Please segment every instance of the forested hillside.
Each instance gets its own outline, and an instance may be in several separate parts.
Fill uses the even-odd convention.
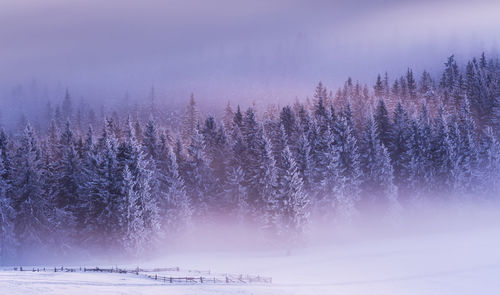
[[[126,110],[99,111],[87,106],[76,106],[69,91],[63,101],[49,103],[42,120],[23,119],[23,131],[6,130],[0,131],[0,264],[14,261],[42,248],[69,253],[75,248],[92,250],[118,249],[135,256],[162,246],[198,224],[225,223],[256,228],[267,238],[284,240],[291,244],[301,243],[311,223],[320,220],[333,223],[348,221],[364,215],[397,216],[423,202],[447,202],[480,201],[499,197],[500,172],[500,62],[496,59],[488,59],[484,55],[459,66],[452,55],[446,62],[441,76],[433,77],[427,71],[416,75],[410,68],[402,78],[390,79],[388,74],[378,75],[373,86],[361,85],[349,78],[339,90],[331,91],[319,82],[312,97],[289,105],[254,106],[246,109],[230,104],[220,106],[222,116],[212,116],[197,107],[193,96],[183,112],[167,111],[148,102]]]

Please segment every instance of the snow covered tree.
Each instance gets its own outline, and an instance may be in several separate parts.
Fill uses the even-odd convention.
[[[481,140],[480,146],[479,167],[481,167],[481,172],[480,179],[481,185],[487,196],[491,196],[492,197],[497,196],[500,188],[500,144],[493,131],[492,127],[487,127]]]
[[[373,91],[349,78],[334,94],[319,83],[314,91],[313,99],[282,106],[272,103],[260,117],[253,107],[242,113],[239,105],[234,111],[228,103],[220,123],[212,116],[201,118],[192,95],[186,111],[156,104],[124,104],[111,109],[102,107],[99,116],[104,121],[99,123],[92,108],[84,103],[74,109],[68,92],[62,103],[48,107],[40,122],[22,132],[13,129],[13,135],[0,131],[0,252],[3,260],[17,244],[27,249],[17,251],[20,257],[45,244],[62,253],[77,246],[102,250],[123,248],[129,254],[139,255],[157,244],[157,238],[171,242],[198,223],[226,220],[260,228],[263,233],[301,233],[306,211],[332,221],[349,220],[368,208],[380,213],[411,204],[410,200],[427,201],[434,198],[449,201],[459,197],[494,198],[499,190],[500,149],[498,141],[500,126],[500,62],[494,59],[487,60],[484,54],[469,61],[462,72],[454,57],[448,58],[438,86],[425,70],[417,84],[412,69],[390,82],[387,74],[377,76]],[[91,127],[87,133],[82,125],[89,124],[104,131],[96,140]],[[134,124],[126,117],[126,113],[135,114]],[[28,119],[23,115],[21,119],[23,129]]]
[[[248,198],[246,189],[245,184],[245,177],[242,167],[237,166],[230,170],[228,176],[228,180],[225,186],[226,200],[230,201],[223,207],[227,215],[229,215],[230,219],[237,221],[239,225],[244,225],[250,218],[251,210],[248,203]]]
[[[210,207],[214,191],[213,172],[210,166],[210,162],[206,155],[205,148],[205,143],[202,135],[197,128],[195,129],[188,148],[188,153],[186,177],[184,180],[187,188],[187,193],[190,198],[194,211],[194,217],[198,219],[205,218]]]
[[[228,170],[227,172],[228,159],[227,155],[230,154],[230,148],[225,130],[222,124],[217,128],[214,117],[210,116],[205,121],[205,125],[201,131],[205,145],[204,149],[212,171],[214,175],[214,185],[213,189],[214,197],[224,195],[224,186],[227,179]]]
[[[7,138],[3,130],[0,130],[0,265],[4,265],[9,262],[12,262],[16,252],[17,243],[14,228],[14,223],[16,215],[12,198],[11,183],[10,162],[10,157],[7,148]]]
[[[183,118],[181,134],[182,134],[182,138],[184,142],[189,143],[189,139],[190,141],[194,135],[196,129],[198,125],[199,119],[199,114],[193,94],[191,94],[190,100]]]
[[[444,108],[441,107],[435,123],[435,131],[434,129],[431,145],[431,152],[433,176],[432,182],[434,187],[431,189],[437,193],[445,194],[449,193],[453,185],[452,173],[453,165],[453,143],[451,137],[450,138],[449,124],[447,120]]]
[[[412,133],[411,134],[411,146],[407,154],[410,161],[409,165],[410,169],[409,182],[411,190],[409,193],[413,195],[415,201],[429,193],[429,189],[432,182],[433,174],[431,158],[432,154],[431,140],[432,138],[431,128],[426,107],[424,104],[423,106],[418,120],[413,120],[411,124]]]
[[[478,150],[476,144],[477,140],[475,123],[472,117],[468,100],[466,100],[463,106],[457,123],[458,129],[458,142],[457,144],[458,148],[457,152],[458,158],[458,164],[460,168],[460,172],[458,182],[457,184],[460,191],[465,194],[469,194],[476,183],[478,175],[477,171],[478,159]]]
[[[70,127],[69,121],[67,121],[61,134],[57,152],[59,156],[56,160],[55,175],[56,181],[50,197],[53,199],[56,210],[55,222],[58,223],[56,227],[59,232],[59,237],[63,240],[69,240],[61,236],[70,235],[73,237],[78,233],[71,233],[71,229],[75,229],[78,222],[83,220],[83,213],[80,207],[80,191],[79,187],[81,183],[81,165],[74,146],[74,142],[73,133]]]
[[[129,253],[133,255],[140,255],[144,253],[145,239],[144,233],[145,231],[145,225],[142,216],[141,200],[135,188],[136,183],[127,165],[125,166],[123,178],[122,192],[124,199],[121,205],[123,208],[121,214],[121,220],[120,225],[124,232],[122,239],[124,249]]]
[[[395,182],[399,189],[399,197],[401,199],[407,195],[409,187],[410,167],[409,169],[411,159],[409,155],[409,151],[412,143],[410,121],[407,112],[401,103],[398,103],[393,116],[393,125],[391,135],[391,141],[388,148],[391,155],[391,160],[394,170]]]
[[[378,104],[375,110],[374,118],[377,128],[379,135],[380,140],[384,146],[388,146],[392,140],[391,136],[392,131],[391,128],[392,128],[390,120],[386,106],[384,100],[379,100]]]
[[[375,85],[373,86],[375,94],[376,97],[380,99],[383,97],[384,93],[384,85],[380,73],[379,75],[378,73],[377,78]]]
[[[321,81],[320,81],[317,86],[315,90],[315,92],[313,96],[314,111],[315,115],[319,116],[323,115],[325,110],[327,97],[327,90],[323,85]]]
[[[407,84],[409,99],[413,102],[415,102],[417,97],[417,86],[416,81],[414,77],[413,73],[414,72],[410,69],[407,70],[406,79]]]
[[[334,194],[336,201],[336,207],[337,217],[348,220],[352,218],[356,212],[356,204],[359,200],[360,195],[361,173],[359,158],[359,153],[357,140],[354,135],[352,125],[348,115],[342,115],[336,126],[336,134],[335,151],[338,153],[336,161],[332,161],[330,165],[335,165],[336,177],[336,184],[334,190]]]
[[[88,208],[84,223],[86,224],[83,244],[89,247],[99,247],[121,246],[116,242],[121,241],[120,220],[121,191],[120,180],[122,177],[119,167],[117,157],[118,142],[111,129],[113,125],[107,124],[104,128],[101,136],[96,144],[92,144],[92,137],[90,134],[87,141],[90,150],[85,161],[84,176],[84,186],[82,189],[86,197],[85,202]]]
[[[289,239],[293,242],[297,242],[304,234],[308,225],[309,215],[309,200],[308,196],[303,190],[303,183],[301,179],[291,152],[287,145],[282,152],[282,165],[279,180],[279,190],[277,194],[277,201],[273,204],[277,207],[273,210],[277,216],[273,218],[277,224],[278,233]]]
[[[233,125],[233,120],[235,113],[232,108],[230,103],[228,100],[224,113],[223,121],[224,127],[229,133],[231,133]]]
[[[297,151],[296,152],[296,158],[295,156],[298,171],[300,176],[304,183],[304,191],[308,193],[312,190],[312,168],[311,147],[308,139],[304,131],[299,131],[299,138],[296,144]]]
[[[150,118],[146,124],[142,142],[143,142],[144,149],[146,153],[147,157],[151,161],[155,161],[158,157],[158,132],[157,128],[156,123],[153,118]],[[135,132],[137,135],[137,128],[135,128]]]
[[[17,240],[23,245],[19,250],[23,254],[27,255],[30,250],[43,249],[49,241],[51,234],[51,227],[49,223],[50,214],[49,205],[43,194],[41,179],[41,169],[40,164],[41,154],[37,139],[32,127],[28,124],[25,129],[15,156],[14,161],[13,180],[14,208],[16,212],[15,225],[15,232]]]
[[[128,198],[134,200],[133,210],[137,211],[137,215],[140,221],[126,221],[135,223],[139,232],[134,231],[135,239],[132,249],[136,254],[140,254],[147,247],[153,246],[159,230],[160,224],[160,220],[158,210],[158,201],[155,196],[151,194],[152,171],[151,167],[135,137],[135,132],[129,117],[127,121],[126,136],[126,140],[120,144],[117,159],[122,174],[120,178],[122,182],[120,185],[121,189],[120,196],[122,200]],[[126,201],[119,206],[119,210],[123,213],[129,209],[123,208],[123,204],[127,206],[132,206]],[[130,174],[130,179],[124,179],[128,174]],[[126,187],[131,185],[131,191]],[[122,218],[121,223],[124,223]]]
[[[161,143],[159,152],[158,167],[158,178],[159,186],[162,198],[159,199],[159,211],[162,219],[161,223],[164,229],[169,229],[162,232],[172,237],[190,227],[192,212],[192,205],[186,193],[184,182],[179,173],[178,161],[172,148],[167,144],[165,136],[161,136]]]
[[[388,150],[381,142],[379,138],[378,128],[374,119],[370,118],[367,123],[362,143],[360,162],[363,173],[362,176],[362,185],[363,195],[362,202],[369,206],[373,206],[377,209],[381,207],[391,211],[398,206],[397,197],[397,188],[394,183],[394,178],[392,165]]]
[[[66,120],[70,121],[72,120],[73,108],[71,99],[68,88],[66,91],[65,96],[63,101],[61,111],[62,109],[62,119],[66,121]]]

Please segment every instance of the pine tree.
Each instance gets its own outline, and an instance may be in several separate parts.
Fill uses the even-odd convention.
[[[379,75],[378,73],[376,82],[373,88],[374,88],[375,96],[379,98],[380,99],[383,97],[384,93],[384,85],[380,73]]]
[[[10,162],[10,158],[7,151],[7,139],[3,130],[0,130],[0,265],[4,265],[7,263],[12,261],[16,253],[16,249],[17,243],[14,229],[16,213],[11,195],[11,176],[9,164]]]
[[[262,126],[259,130],[260,135],[258,136],[259,140],[257,148],[258,161],[257,163],[258,167],[255,167],[253,178],[257,187],[257,194],[254,200],[253,213],[252,211],[255,221],[263,216],[263,220],[259,221],[265,228],[269,227],[272,223],[273,212],[276,207],[277,200],[276,196],[278,184],[276,165],[274,158],[271,151],[272,147],[270,141],[263,133],[263,129]],[[262,209],[264,210],[264,214],[262,214]]]
[[[199,115],[195,100],[193,95],[192,93],[183,119],[182,129],[181,132],[184,142],[189,143],[189,141],[193,137],[199,121]]]
[[[296,157],[295,157],[299,174],[304,183],[304,191],[308,193],[312,190],[312,168],[311,147],[309,141],[304,131],[299,131],[299,138],[296,145],[297,147]]]
[[[445,68],[439,85],[442,90],[443,94],[443,100],[445,104],[449,104],[455,107],[456,111],[460,109],[462,97],[461,96],[461,74],[455,59],[454,55],[450,56],[445,64]]]
[[[457,152],[458,158],[458,163],[460,170],[459,178],[457,183],[459,190],[465,194],[469,194],[477,179],[477,170],[478,152],[476,144],[477,137],[476,136],[476,128],[475,123],[472,117],[468,100],[465,100],[464,106],[462,108],[457,126],[458,126],[458,148]]]
[[[481,140],[480,148],[480,152],[479,165],[481,168],[481,185],[483,189],[487,196],[493,197],[497,196],[500,188],[499,184],[500,176],[500,144],[493,131],[492,127],[487,127]]]
[[[397,188],[394,183],[393,168],[391,164],[391,160],[387,148],[380,142],[378,130],[375,120],[372,117],[367,123],[362,145],[360,161],[363,173],[362,180],[363,196],[368,206],[381,207],[387,210],[393,210],[399,206],[397,199]]]
[[[186,177],[184,180],[186,184],[188,196],[189,196],[194,209],[194,217],[201,219],[207,217],[207,214],[211,205],[214,191],[213,180],[213,172],[210,166],[210,162],[206,155],[205,148],[205,143],[203,137],[196,128],[191,139],[188,148],[187,171]]]
[[[121,188],[121,199],[127,198],[135,198],[134,202],[137,207],[137,213],[141,221],[133,221],[139,224],[144,225],[136,235],[140,234],[142,237],[135,237],[138,241],[132,249],[139,255],[148,246],[153,246],[159,230],[160,224],[160,220],[158,210],[158,203],[157,196],[152,195],[151,191],[152,175],[151,166],[135,137],[134,129],[129,117],[127,124],[126,132],[127,136],[126,140],[120,144],[119,151],[117,158],[122,175],[121,179],[123,183],[119,184]],[[126,186],[131,184],[126,182],[132,183],[132,192],[128,192]],[[123,179],[127,175],[126,170],[128,170],[132,180]],[[117,209],[124,213],[123,205]],[[124,194],[124,191],[129,194]]]
[[[407,84],[409,97],[411,101],[415,102],[417,97],[417,86],[416,81],[414,77],[413,73],[411,69],[408,69],[407,72],[406,76],[406,80]]]
[[[391,128],[392,128],[389,116],[385,104],[384,100],[379,100],[378,104],[375,111],[374,118],[379,133],[379,137],[381,141],[384,146],[388,146],[392,140],[391,135],[392,131]]]
[[[339,218],[349,220],[353,217],[356,212],[356,204],[359,199],[360,190],[361,174],[359,159],[359,153],[357,141],[353,133],[352,124],[351,125],[348,114],[340,118],[336,127],[336,136],[335,149],[338,154],[336,164],[335,162],[336,182],[334,190],[334,195],[336,199],[336,210]]]
[[[391,90],[392,96],[398,100],[401,99],[401,91],[399,83],[399,80],[396,79],[394,82]]]
[[[433,167],[432,166],[433,174],[433,190],[439,193],[443,194],[449,193],[453,185],[453,181],[451,173],[453,168],[453,144],[450,135],[449,125],[446,118],[445,110],[441,107],[435,123],[435,128],[431,144],[431,160]]]
[[[228,176],[228,180],[225,187],[225,190],[228,202],[224,208],[224,210],[229,216],[232,221],[236,221],[239,225],[245,225],[250,218],[251,210],[248,203],[248,198],[246,188],[244,184],[245,182],[245,176],[242,168],[238,166],[234,166],[236,167],[230,170]]]
[[[158,132],[157,128],[156,123],[153,118],[150,118],[147,124],[146,124],[144,133],[143,142],[144,149],[146,153],[147,157],[150,161],[155,161],[158,157]],[[135,131],[137,135],[137,128],[135,128]]]
[[[124,232],[122,239],[123,239],[123,248],[129,253],[133,255],[143,255],[145,243],[144,237],[145,226],[144,221],[141,215],[142,213],[142,206],[140,198],[135,188],[136,183],[127,165],[125,166],[123,178],[122,192],[124,199],[121,205],[123,212],[120,212],[121,216],[120,225]]]
[[[398,103],[393,116],[393,126],[391,134],[392,139],[389,143],[389,149],[391,157],[391,162],[394,169],[395,183],[398,187],[400,200],[407,196],[409,187],[410,167],[410,159],[409,151],[412,145],[411,136],[412,132],[409,118],[407,112],[401,103]]]
[[[230,154],[230,147],[224,127],[222,123],[218,128],[213,117],[210,116],[206,119],[204,129],[201,131],[205,145],[205,150],[207,158],[210,163],[210,167],[214,174],[214,195],[220,195],[224,194],[224,186],[227,179],[228,154]]]
[[[121,194],[122,194],[120,181],[123,177],[119,168],[117,156],[118,151],[118,142],[111,129],[113,125],[107,124],[103,129],[102,135],[94,146],[91,143],[91,136],[87,138],[90,145],[90,149],[86,161],[84,174],[86,181],[83,189],[87,197],[85,202],[89,208],[85,217],[85,233],[86,238],[83,242],[85,246],[99,247],[121,246],[117,241],[121,241],[122,235],[120,228],[120,212]]]
[[[299,238],[305,233],[308,224],[309,214],[308,207],[310,202],[307,195],[303,190],[303,183],[301,179],[291,152],[287,145],[282,152],[282,161],[283,165],[281,169],[279,183],[279,189],[277,199],[275,212],[277,215],[275,219],[278,226],[278,233],[280,233],[293,242],[298,242]]]
[[[74,146],[74,142],[73,133],[70,127],[69,120],[65,125],[64,130],[61,134],[59,142],[59,157],[56,161],[56,167],[55,172],[56,182],[54,190],[52,191],[56,213],[57,227],[60,233],[65,236],[64,230],[74,229],[77,222],[82,221],[83,217],[80,210],[80,205],[79,186],[81,182],[80,162]],[[73,236],[76,234],[66,233]],[[67,240],[60,236],[63,240]]]
[[[174,237],[190,227],[191,221],[191,217],[193,212],[191,203],[186,193],[184,182],[179,173],[178,163],[176,155],[170,146],[166,145],[166,142],[163,138],[159,156],[159,178],[160,190],[164,198],[159,200],[159,211],[162,218],[161,225],[162,223],[164,229],[170,229],[167,231],[163,231],[167,236]]]
[[[225,129],[229,131],[229,134],[232,130],[233,124],[233,119],[235,115],[235,113],[232,108],[230,103],[228,100],[224,113],[223,122]]]
[[[414,200],[418,201],[428,195],[433,176],[431,160],[431,141],[432,135],[427,110],[424,104],[422,108],[419,118],[411,122],[411,144],[410,148],[407,152],[407,156],[410,160],[409,167],[409,176],[408,181]]]
[[[49,204],[43,197],[41,178],[41,169],[40,164],[41,154],[37,139],[31,125],[28,124],[20,141],[20,145],[14,159],[14,181],[13,185],[14,201],[14,208],[16,212],[15,225],[15,232],[17,240],[23,245],[19,250],[23,254],[27,255],[30,250],[38,249],[42,249],[47,245],[51,233],[49,221],[50,215]]]
[[[68,89],[66,89],[66,91],[64,99],[62,105],[62,119],[66,121],[67,120],[71,121],[72,119],[73,110],[71,98]]]
[[[327,92],[326,88],[323,85],[321,81],[320,81],[317,86],[314,93],[313,98],[314,98],[313,103],[315,106],[315,115],[322,115],[324,111],[325,105],[326,107]]]
[[[290,106],[285,106],[280,113],[280,124],[284,129],[285,135],[290,145],[293,154],[295,154],[296,147],[294,145],[298,139],[298,128],[296,116],[294,112]]]

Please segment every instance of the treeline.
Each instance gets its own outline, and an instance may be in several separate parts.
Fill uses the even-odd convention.
[[[500,166],[500,146],[497,132],[500,122],[500,65],[498,60],[486,60],[484,53],[479,60],[473,59],[462,70],[451,56],[447,61],[439,83],[425,71],[418,81],[410,69],[405,75],[390,82],[387,75],[378,77],[372,90],[349,79],[335,94],[319,83],[312,99],[279,108],[273,105],[261,113],[253,107],[243,110],[228,105],[220,118],[200,115],[192,96],[182,120],[167,115],[153,107],[101,114],[101,121],[90,108],[73,110],[70,94],[54,112],[49,108],[46,122],[39,122],[36,129],[28,123],[21,133],[0,132],[0,259],[4,263],[17,257],[26,257],[35,250],[69,251],[73,248],[100,250],[121,249],[127,253],[138,255],[167,243],[198,224],[223,222],[258,228],[267,236],[297,243],[307,231],[312,217],[331,222],[350,220],[364,214],[394,215],[413,208],[421,202],[493,198],[497,197]]]

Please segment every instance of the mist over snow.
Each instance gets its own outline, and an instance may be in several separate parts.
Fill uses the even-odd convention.
[[[500,78],[498,1],[294,0],[250,1],[104,0],[0,0],[0,294],[307,294],[497,294],[500,269]]]

